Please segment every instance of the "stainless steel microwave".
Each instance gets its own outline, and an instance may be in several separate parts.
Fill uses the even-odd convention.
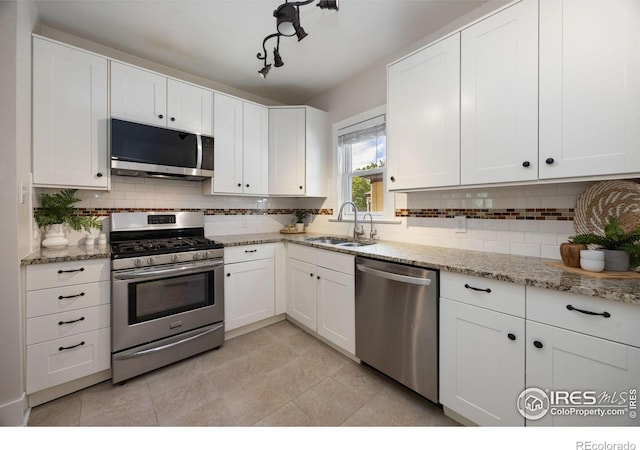
[[[111,174],[116,175],[146,177],[173,178],[191,180],[201,180],[212,177],[214,173],[214,138],[197,134],[136,123],[113,118],[111,118]]]

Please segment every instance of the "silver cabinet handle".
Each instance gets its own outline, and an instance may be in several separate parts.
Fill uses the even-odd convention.
[[[119,360],[123,360],[130,359],[143,356],[172,348],[179,345],[183,344],[201,337],[219,330],[225,325],[223,324],[218,324],[218,325],[203,332],[168,344],[139,351],[118,356],[115,356],[115,359]]]
[[[420,278],[392,273],[371,268],[358,264],[356,268],[362,272],[371,274],[378,277],[401,282],[418,285],[429,286],[432,280],[425,278]]]
[[[123,280],[145,278],[149,278],[157,276],[164,276],[178,274],[186,274],[204,272],[212,268],[223,265],[223,262],[215,262],[207,265],[189,266],[184,266],[176,268],[148,271],[120,273],[113,273],[113,279]]]

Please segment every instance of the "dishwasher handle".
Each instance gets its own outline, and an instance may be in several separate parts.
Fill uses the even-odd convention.
[[[417,285],[429,286],[432,280],[430,279],[397,274],[376,269],[371,268],[360,264],[356,264],[358,270],[362,272],[390,280],[395,281]]]

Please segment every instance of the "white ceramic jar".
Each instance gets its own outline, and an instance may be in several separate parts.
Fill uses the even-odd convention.
[[[594,272],[603,272],[605,265],[604,252],[599,250],[580,250],[580,267],[584,270]]]

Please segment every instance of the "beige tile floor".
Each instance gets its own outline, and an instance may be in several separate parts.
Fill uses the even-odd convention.
[[[207,352],[130,380],[121,386],[105,382],[33,408],[30,415],[29,426],[453,426],[459,425],[444,415],[437,406],[370,368],[356,363],[287,321],[283,321],[227,341],[220,349]]]

